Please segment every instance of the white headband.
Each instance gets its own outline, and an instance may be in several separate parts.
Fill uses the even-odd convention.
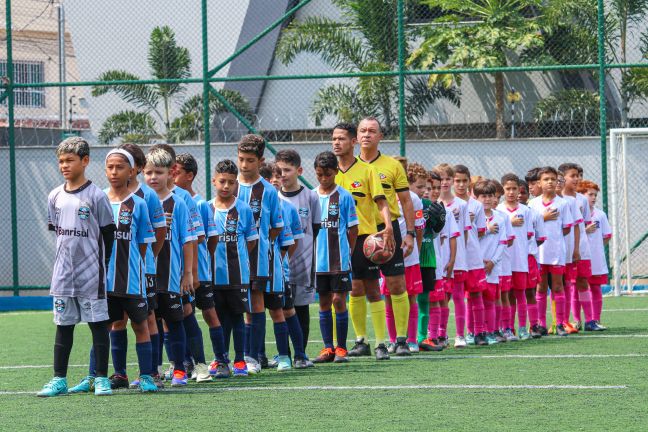
[[[131,167],[134,167],[135,165],[134,159],[132,155],[127,151],[123,149],[111,149],[106,156],[105,161],[106,162],[111,155],[115,154],[119,154],[126,157]]]

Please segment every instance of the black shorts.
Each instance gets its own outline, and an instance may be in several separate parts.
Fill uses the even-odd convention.
[[[148,317],[148,309],[146,299],[142,298],[122,297],[109,295],[107,299],[109,319],[112,322],[120,321],[124,319],[124,313],[126,313],[132,322],[136,324],[139,324],[146,321]]]
[[[422,280],[423,292],[428,293],[435,290],[436,282],[436,269],[428,267],[420,267],[421,275]]]
[[[316,287],[318,294],[337,293],[345,293],[351,291],[351,281],[348,273],[341,274],[316,274]]]
[[[385,276],[397,276],[405,274],[404,258],[403,251],[401,247],[402,243],[402,238],[398,221],[392,221],[392,227],[394,235],[395,245],[395,251],[391,260],[383,264],[379,265],[380,272]],[[382,224],[378,226],[378,230],[381,231],[386,227]]]
[[[363,235],[359,235],[356,241],[354,249],[352,253],[351,265],[352,267],[353,278],[360,280],[378,280],[380,277],[380,273],[378,265],[372,262],[364,255],[363,249],[364,241],[369,236],[365,234]]]
[[[201,282],[195,293],[195,303],[197,308],[203,310],[211,309],[215,307],[214,300],[214,291],[211,283],[207,282]]]
[[[253,290],[265,291],[267,287],[269,282],[269,278],[264,278],[262,279],[254,279],[250,281],[250,285],[248,289]]]
[[[190,304],[192,308],[192,312],[195,312],[196,306],[196,297],[190,294],[185,294],[182,296],[183,308],[185,304]]]
[[[295,293],[297,288],[295,284],[284,283],[284,290],[283,296],[284,294],[283,310],[289,310],[294,308],[295,304]]]
[[[182,297],[180,294],[172,293],[157,293],[158,308],[156,310],[156,316],[169,322],[178,322],[184,320]]]
[[[156,275],[152,274],[145,274],[146,282],[146,291],[148,311],[149,314],[153,313],[157,308],[156,283]]]
[[[217,311],[225,311],[231,314],[240,314],[251,311],[251,300],[248,288],[241,288],[237,289],[218,289],[213,291],[213,301],[218,314],[221,315],[224,313]]]
[[[285,302],[285,293],[270,293],[264,292],[264,305],[266,309],[271,310],[283,309]]]

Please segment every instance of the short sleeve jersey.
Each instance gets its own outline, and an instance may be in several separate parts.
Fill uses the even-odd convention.
[[[583,194],[577,193],[576,196],[576,201],[578,209],[582,217],[579,226],[580,231],[579,252],[582,260],[591,260],[591,250],[588,237],[585,231],[591,220],[590,207],[587,198]]]
[[[469,220],[471,228],[467,231],[466,254],[466,263],[468,270],[482,269],[484,268],[479,238],[479,234],[486,232],[486,220],[482,203],[472,197],[467,202]]]
[[[201,220],[201,223],[204,228],[205,234],[205,239],[201,242],[198,243],[198,276],[200,282],[209,282],[212,280],[210,260],[210,256],[207,242],[209,238],[217,235],[214,218],[214,215],[211,206],[199,195],[197,194],[192,197]]]
[[[138,189],[133,193],[145,201],[149,212],[149,219],[152,225],[153,229],[161,228],[166,226],[166,222],[159,199],[155,191],[145,184],[140,183]],[[155,257],[153,253],[152,245],[148,244],[145,260],[146,264],[145,269],[146,274],[151,275],[155,275]]]
[[[563,195],[562,199],[568,204],[570,213],[573,220],[571,227],[572,227],[567,236],[564,237],[566,248],[566,263],[570,265],[573,261],[573,254],[575,246],[574,226],[578,225],[579,227],[583,220],[582,214],[581,214],[576,200],[574,197]]]
[[[194,201],[188,191],[178,186],[174,186],[174,188],[170,190],[175,194],[179,195],[185,204],[187,208],[189,213],[190,219],[193,229],[193,236],[196,237],[192,240],[197,240],[198,237],[205,235],[205,228],[202,223],[202,220],[196,206]]]
[[[467,202],[457,197],[454,197],[453,201],[447,204],[446,207],[452,214],[459,229],[460,234],[457,240],[457,247],[454,270],[457,271],[467,271],[468,269],[466,257],[466,247],[465,232],[471,230],[472,227],[468,212]]]
[[[151,224],[147,205],[144,200],[133,193],[120,202],[111,202],[114,222],[117,228],[114,234],[115,239],[110,260],[107,276],[108,293],[113,296],[141,298],[145,296],[145,287],[142,282],[145,270],[144,258],[140,254],[139,245],[144,244],[149,244],[155,241],[154,231]]]
[[[301,228],[304,235],[297,244],[296,249],[290,259],[291,277],[291,284],[308,287],[313,286],[312,274],[313,270],[314,250],[313,225],[320,223],[321,217],[321,211],[318,196],[316,192],[307,188],[302,187],[296,192],[286,192],[280,191],[279,195],[280,199],[291,203],[297,210],[301,224]]]
[[[214,225],[218,237],[218,241],[214,255],[213,270],[214,279],[213,283],[216,289],[235,289],[248,288],[250,281],[250,267],[248,249],[248,243],[259,238],[251,208],[244,202],[237,198],[228,209],[215,208],[214,199],[209,203],[214,215]]]
[[[417,231],[425,229],[425,220],[423,216],[423,204],[421,199],[414,192],[408,191],[412,202],[415,215],[415,228]],[[410,267],[420,263],[420,257],[417,243],[415,237],[412,253],[408,256],[404,258],[404,263],[405,267]],[[402,216],[402,208],[399,200],[398,204],[401,215],[398,219],[401,236],[403,239],[406,234],[406,222],[404,216]]]
[[[381,184],[380,179],[373,166],[367,164],[356,158],[353,164],[345,171],[339,170],[335,180],[336,184],[348,191],[353,197],[355,204],[359,222],[359,235],[369,235],[377,232],[377,224],[375,218],[375,213],[377,210],[376,200],[385,198],[385,192]]]
[[[349,244],[347,230],[359,224],[352,196],[344,189],[338,186],[328,195],[318,193],[321,215],[320,228],[316,242],[316,274],[335,274],[346,273],[351,270],[351,252]]]
[[[378,156],[374,159],[370,161],[362,161],[373,167],[378,175],[388,204],[392,222],[396,220],[401,216],[401,210],[398,202],[397,193],[409,190],[409,183],[404,169],[401,163],[391,157],[378,152]],[[376,206],[374,212],[377,226],[383,224],[383,220]],[[358,156],[359,161],[363,159]]]
[[[547,238],[543,244],[539,246],[539,263],[546,265],[557,265],[564,266],[566,263],[566,242],[563,233],[563,229],[572,227],[574,220],[571,213],[570,204],[562,198],[558,196],[554,197],[551,201],[544,203],[542,195],[533,199],[530,203],[530,207],[544,215],[545,209],[555,209],[558,213],[558,219],[545,221],[544,225]]]
[[[538,246],[538,242],[544,242],[546,239],[546,232],[545,232],[543,215],[534,208],[529,207],[529,212],[530,212],[533,224],[534,236],[529,238],[529,243],[528,254],[534,256],[538,261],[538,255],[539,251]]]
[[[297,210],[292,203],[280,199],[280,204],[285,216],[284,221],[290,228],[294,242],[298,245],[304,237],[304,233],[302,229],[301,221]],[[292,283],[292,278],[295,272],[293,270],[292,272],[294,252],[292,257],[287,254],[285,255],[283,261],[283,265],[284,281]]]
[[[446,208],[446,222],[442,230],[434,240],[435,249],[437,260],[437,264],[440,263],[436,269],[436,278],[439,280],[445,277],[452,277],[452,275],[445,275],[445,268],[450,259],[450,248],[449,243],[451,238],[456,238],[460,237],[460,230],[451,211]]]
[[[184,263],[184,257],[183,246],[187,243],[196,240],[193,224],[191,220],[189,210],[180,196],[176,193],[171,193],[161,201],[164,213],[169,214],[171,218],[171,223],[167,230],[167,234],[163,245],[157,257],[156,276],[156,291],[162,293],[170,293],[181,294],[180,280],[184,270],[185,265],[191,265],[191,263]]]
[[[501,264],[502,258],[507,247],[507,239],[505,215],[501,212],[493,211],[489,217],[486,217],[486,223],[492,225],[497,224],[498,228],[497,232],[491,232],[487,230],[484,235],[479,240],[484,261],[492,261],[494,264],[492,271],[486,276],[486,282],[495,284],[499,282],[499,278],[501,271]]]
[[[289,222],[290,218],[290,213],[289,206],[279,204],[280,210],[282,214],[282,218],[284,224],[279,235],[271,245],[271,253],[270,258],[271,266],[269,279],[266,285],[266,292],[274,294],[281,294],[285,292],[285,282],[286,284],[284,269],[284,263],[288,258],[287,251],[282,258],[282,248],[286,248],[295,243]]]
[[[511,253],[512,245],[508,247],[508,241],[515,241],[515,236],[511,222],[511,220],[508,215],[504,214],[498,210],[493,210],[493,212],[499,214],[501,219],[505,223],[499,228],[505,231],[504,232],[507,240],[507,245],[504,250],[501,261],[500,276],[511,276],[512,272]]]
[[[529,239],[534,236],[532,214],[530,209],[525,204],[517,204],[515,208],[510,208],[504,203],[500,203],[497,208],[501,213],[505,215],[510,219],[514,237],[512,246],[509,248],[512,272],[529,273],[528,262],[528,257]],[[523,221],[520,226],[513,225],[513,221]]]
[[[609,272],[606,260],[605,251],[604,240],[608,239],[612,237],[612,232],[606,214],[600,209],[595,208],[590,211],[591,223],[595,223],[596,229],[593,233],[587,235],[590,244],[592,273],[594,275],[605,275]]]
[[[426,223],[426,215],[432,203],[430,200],[425,199],[421,200],[423,208],[422,212],[423,220],[423,239],[419,256],[420,266],[426,268],[437,268],[438,251],[434,243],[434,240],[437,236],[432,229],[431,225]]]
[[[49,293],[54,296],[78,297],[92,299],[102,299],[106,297],[106,288],[105,249],[99,228],[114,225],[110,203],[104,192],[90,181],[74,191],[67,191],[64,184],[56,188],[48,195],[48,229],[56,233],[56,254]]]
[[[269,279],[271,270],[270,267],[270,256],[272,252],[270,245],[270,229],[283,227],[284,223],[279,202],[278,194],[274,187],[264,179],[260,177],[253,183],[244,183],[239,180],[238,185],[238,189],[235,195],[249,206],[252,212],[259,237],[259,241],[250,255],[250,263],[251,279]]]

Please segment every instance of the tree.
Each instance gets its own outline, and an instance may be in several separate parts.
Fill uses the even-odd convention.
[[[421,30],[424,41],[410,56],[408,63],[424,69],[440,68],[444,69],[502,67],[513,65],[512,54],[520,54],[523,50],[543,46],[539,17],[534,12],[542,7],[542,0],[421,0],[428,6],[441,9],[447,13]],[[506,127],[504,119],[505,105],[504,74],[497,71],[494,75],[496,123],[496,136],[503,139],[506,135]],[[461,84],[461,75],[430,75],[428,82],[430,86],[435,86],[440,82]]]
[[[319,17],[309,17],[292,23],[284,30],[275,54],[283,64],[291,64],[300,53],[316,54],[332,69],[339,72],[370,72],[395,70],[398,66],[397,0],[331,0],[342,12],[342,21]],[[331,115],[341,120],[355,122],[368,115],[378,117],[385,126],[389,135],[398,125],[398,80],[394,77],[362,77],[357,79],[357,85],[343,83],[328,85],[318,90],[312,105],[311,115],[318,126],[326,116]],[[459,91],[450,85],[436,84],[428,87],[423,79],[416,77],[406,77],[406,117],[408,124],[415,124],[434,101],[443,98],[459,106]],[[407,28],[406,41],[412,41],[416,33]]]
[[[156,121],[150,114],[129,110],[125,110],[112,115],[107,118],[103,124],[98,136],[99,142],[107,144],[120,137],[128,137],[128,141],[140,144],[148,143],[149,139],[159,135],[156,129]]]

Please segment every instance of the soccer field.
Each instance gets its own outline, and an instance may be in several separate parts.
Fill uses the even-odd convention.
[[[603,323],[611,328],[606,332],[571,336],[564,338],[552,337],[480,348],[470,347],[460,351],[450,348],[440,353],[426,353],[379,363],[370,358],[356,359],[345,365],[319,365],[313,369],[280,373],[266,369],[258,376],[225,380],[143,395],[131,390],[117,391],[113,397],[98,398],[92,395],[75,395],[40,400],[34,395],[50,377],[55,327],[50,312],[21,312],[0,314],[0,430],[96,431],[171,430],[340,430],[570,430],[646,430],[648,416],[648,297],[608,298],[604,300]],[[90,332],[85,326],[78,326],[68,378],[72,386],[85,375]],[[313,306],[309,355],[313,358],[321,347],[316,310]],[[129,373],[135,378],[135,349],[129,351]],[[273,333],[269,326],[267,352],[271,356],[274,351]],[[206,352],[210,352],[210,343],[205,339]],[[129,342],[135,341],[131,332]]]

